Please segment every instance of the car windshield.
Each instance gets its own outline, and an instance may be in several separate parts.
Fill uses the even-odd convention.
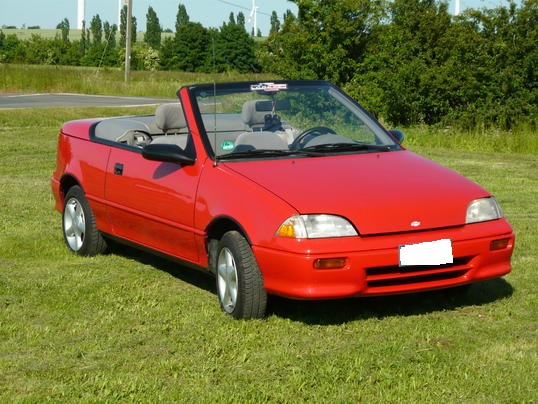
[[[357,104],[337,88],[326,82],[282,82],[265,83],[246,83],[203,85],[192,87],[207,139],[213,155],[220,159],[273,158],[295,155],[310,156],[320,156],[347,153],[359,153],[397,150],[401,147],[381,126]]]

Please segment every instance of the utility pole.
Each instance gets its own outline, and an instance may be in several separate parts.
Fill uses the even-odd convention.
[[[125,82],[128,83],[130,78],[130,73],[131,51],[131,41],[132,19],[132,0],[124,0],[127,6],[126,31],[126,42],[125,65]]]

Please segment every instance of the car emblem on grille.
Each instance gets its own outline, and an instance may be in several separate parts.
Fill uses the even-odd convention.
[[[414,221],[410,223],[411,227],[419,227],[421,224],[421,222],[419,221]]]

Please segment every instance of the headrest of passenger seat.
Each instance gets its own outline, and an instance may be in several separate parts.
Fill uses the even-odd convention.
[[[264,120],[266,114],[271,113],[271,111],[260,111],[257,107],[258,100],[251,100],[244,103],[242,109],[242,119],[244,123],[250,127],[254,125],[263,125],[265,121]]]
[[[165,132],[172,130],[178,130],[186,127],[187,126],[183,111],[180,103],[171,103],[169,104],[162,104],[157,107],[155,114],[155,122],[158,128]]]

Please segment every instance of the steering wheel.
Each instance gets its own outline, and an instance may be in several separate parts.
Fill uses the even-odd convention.
[[[115,140],[121,143],[125,143],[132,146],[142,147],[147,144],[151,143],[153,137],[147,131],[136,129],[130,129],[123,133],[120,137]]]
[[[337,133],[333,130],[325,126],[317,126],[308,129],[302,132],[290,145],[290,149],[294,150],[303,148],[312,138],[328,134],[336,135]]]

